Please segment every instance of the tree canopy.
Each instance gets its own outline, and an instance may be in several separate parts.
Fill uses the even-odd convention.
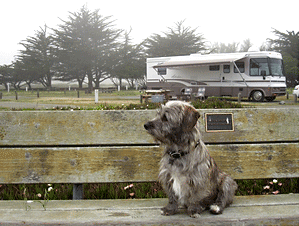
[[[99,10],[95,10],[94,12],[89,11],[86,7],[82,7],[79,12],[71,13],[67,21],[61,21],[64,23],[58,26],[60,27],[55,30],[55,39],[57,62],[57,70],[62,78],[75,79],[79,82],[81,89],[83,81],[87,76],[88,80],[88,86],[89,90],[92,90],[94,81],[96,88],[99,88],[100,82],[110,77],[109,71],[112,64],[110,54],[118,45],[117,40],[121,32],[121,30],[114,28],[113,21],[110,20],[110,17],[104,17],[99,14]]]
[[[174,27],[168,27],[168,31],[162,33],[162,35],[158,34],[154,34],[150,37],[145,40],[144,44],[146,51],[148,57],[156,57],[173,56],[186,55],[199,52],[200,51],[206,50],[203,36],[197,33],[197,28],[193,29],[189,27],[184,26],[184,21],[176,22]]]
[[[20,43],[24,48],[24,50],[21,50],[16,62],[14,64],[18,70],[17,72],[22,74],[24,81],[37,81],[41,83],[45,87],[51,87],[52,83],[52,77],[54,73],[52,69],[54,63],[53,50],[53,40],[52,36],[47,34],[47,27],[45,24],[44,28],[40,27],[40,30],[36,31],[35,36],[29,37],[25,40],[21,41]]]

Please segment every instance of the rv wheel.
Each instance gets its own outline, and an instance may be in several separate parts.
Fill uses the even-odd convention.
[[[264,95],[262,91],[257,90],[253,92],[251,96],[253,101],[258,102],[262,102],[264,99]]]

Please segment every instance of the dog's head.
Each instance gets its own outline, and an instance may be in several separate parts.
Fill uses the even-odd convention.
[[[163,143],[169,144],[170,143],[177,143],[181,141],[182,137],[186,137],[187,134],[192,132],[198,121],[200,114],[189,104],[185,102],[177,101],[170,101],[164,105],[158,110],[157,117],[150,121],[144,124],[144,128],[156,139]]]

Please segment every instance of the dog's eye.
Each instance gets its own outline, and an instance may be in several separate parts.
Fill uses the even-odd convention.
[[[164,113],[161,119],[163,122],[169,121],[168,120],[165,114]]]

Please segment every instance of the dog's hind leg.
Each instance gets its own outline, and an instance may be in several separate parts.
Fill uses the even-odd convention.
[[[225,177],[224,177],[222,182],[218,189],[218,194],[215,203],[210,206],[210,212],[214,214],[220,214],[223,212],[224,208],[228,206],[233,202],[233,198],[235,193],[236,188],[237,190],[237,185],[236,183],[231,177],[227,176]]]

